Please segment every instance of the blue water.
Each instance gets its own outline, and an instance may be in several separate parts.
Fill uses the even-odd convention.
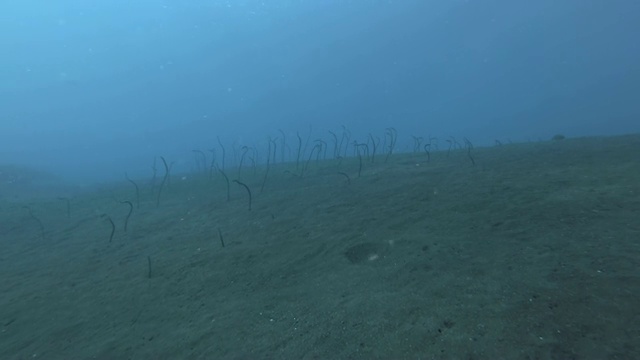
[[[306,137],[311,127],[313,138],[331,139],[328,130],[339,132],[343,124],[357,139],[366,140],[369,133],[383,138],[387,126],[398,129],[398,151],[411,149],[413,136],[470,138],[476,146],[501,141],[539,141],[560,133],[569,137],[640,132],[640,42],[639,1],[511,1],[507,0],[475,1],[429,0],[367,1],[309,0],[233,1],[69,0],[49,1],[22,0],[3,5],[0,14],[0,163],[38,167],[80,182],[122,178],[125,171],[135,177],[150,176],[153,158],[162,155],[175,161],[177,170],[188,171],[194,168],[193,150],[215,148],[218,135],[229,148],[249,146],[267,150],[267,138],[280,136],[279,128],[293,142],[297,131]]]

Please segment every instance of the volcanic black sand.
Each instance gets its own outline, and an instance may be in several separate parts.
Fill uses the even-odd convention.
[[[153,187],[148,179],[133,179],[141,189],[138,209],[134,186],[125,180],[80,193],[29,192],[38,185],[4,181],[0,188],[0,359],[640,359],[640,135],[616,137],[571,139],[473,149],[474,167],[465,149],[433,151],[430,163],[424,153],[377,155],[374,163],[364,156],[360,177],[358,158],[309,162],[303,175],[294,163],[272,165],[262,192],[265,167],[226,168],[230,181],[230,201],[225,180],[219,173],[175,175],[164,186],[157,205],[162,170]],[[252,210],[248,211],[248,193],[234,178],[246,184],[253,192]],[[130,205],[134,207],[125,233],[124,224]],[[110,242],[112,219],[116,231]]]

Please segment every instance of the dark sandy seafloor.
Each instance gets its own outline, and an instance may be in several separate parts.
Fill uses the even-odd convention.
[[[262,192],[265,168],[227,168],[229,179],[239,179],[252,190],[252,211],[248,210],[248,193],[241,185],[231,182],[229,202],[225,180],[218,174],[174,175],[157,199],[160,180],[133,179],[141,187],[139,208],[131,182],[104,184],[92,190],[33,193],[29,184],[2,183],[0,192],[0,359],[640,359],[640,135],[571,139],[473,149],[474,167],[465,150],[433,152],[428,163],[425,153],[395,154],[386,161],[379,153],[373,164],[365,157],[360,177],[358,158],[310,162],[302,177],[294,162],[272,166]],[[134,207],[125,233],[124,224],[130,206]],[[116,228],[111,242],[111,218]]]

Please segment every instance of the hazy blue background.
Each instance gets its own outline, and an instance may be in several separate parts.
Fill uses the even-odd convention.
[[[339,131],[343,123],[361,140],[369,131],[381,136],[387,126],[398,128],[400,148],[409,143],[411,135],[466,136],[477,144],[490,144],[496,139],[519,141],[547,139],[558,132],[570,136],[640,132],[640,0],[535,0],[392,0],[266,0],[262,1],[174,0],[20,0],[0,4],[0,164],[16,163],[42,167],[82,181],[122,177],[126,170],[135,177],[150,176],[153,157],[162,154],[183,169],[193,167],[193,150],[215,147],[217,135],[228,145],[264,145],[267,135],[307,133],[311,123],[316,137],[328,137],[327,130]]]

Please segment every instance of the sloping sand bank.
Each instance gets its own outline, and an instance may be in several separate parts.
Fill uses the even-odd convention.
[[[640,135],[506,145],[472,150],[477,166],[472,166],[465,150],[434,152],[427,164],[425,154],[403,154],[366,160],[358,178],[358,159],[311,161],[302,178],[293,163],[273,165],[262,193],[263,169],[226,169],[231,179],[239,178],[253,191],[252,211],[248,211],[247,190],[231,182],[229,202],[223,177],[204,175],[172,178],[157,200],[158,186],[140,178],[140,204],[138,209],[133,185],[125,181],[70,198],[68,214],[66,200],[47,196],[25,202],[0,200],[0,358],[5,359],[542,359],[640,359]],[[121,201],[130,201],[134,209],[124,232],[129,205]],[[110,240],[112,219],[116,228]]]

